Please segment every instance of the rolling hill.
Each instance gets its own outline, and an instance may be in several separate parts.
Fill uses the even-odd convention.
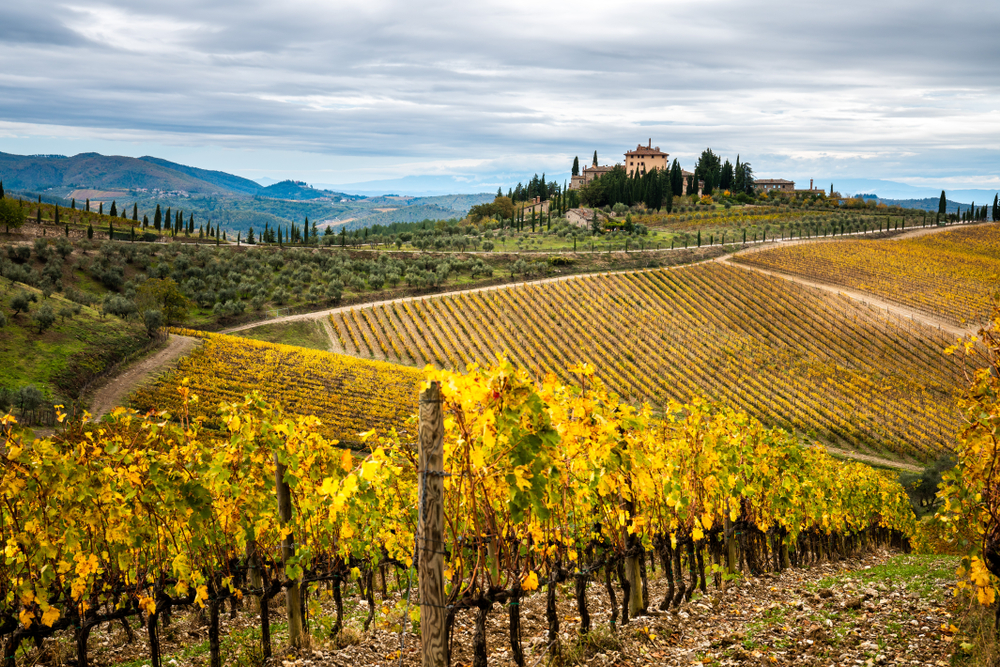
[[[74,189],[85,188],[100,190],[143,190],[180,191],[203,194],[246,194],[234,188],[236,176],[186,167],[190,171],[210,175],[211,180],[173,168],[171,163],[150,158],[134,158],[122,156],[106,156],[95,153],[85,153],[70,157],[52,156],[22,156],[0,152],[0,172],[7,190],[66,190],[55,194],[65,194]]]
[[[151,156],[137,158],[84,153],[69,157],[57,155],[19,155],[0,153],[0,181],[11,196],[69,207],[73,199],[107,207],[115,200],[119,206],[137,204],[140,215],[152,216],[157,206],[195,215],[196,220],[212,223],[231,233],[255,227],[301,224],[305,218],[327,225],[349,221],[350,229],[397,222],[414,222],[462,217],[473,205],[492,200],[493,195],[452,195],[429,197],[370,197],[315,188],[303,182],[286,180],[263,186],[251,180],[224,172],[198,168]]]

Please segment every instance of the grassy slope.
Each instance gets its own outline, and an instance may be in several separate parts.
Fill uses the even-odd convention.
[[[319,320],[301,320],[285,323],[265,324],[240,332],[239,336],[266,342],[277,343],[327,351],[329,347],[329,340]]]
[[[54,295],[46,300],[39,291],[19,285],[12,286],[8,280],[0,283],[0,309],[7,318],[7,324],[0,332],[0,385],[16,388],[33,383],[54,401],[65,401],[76,397],[78,391],[89,379],[129,353],[139,350],[146,344],[145,329],[136,322],[125,322],[109,316],[104,318],[94,309],[83,307],[79,315],[56,322],[51,328],[40,334],[31,321],[32,314],[46,303],[55,311],[72,303]],[[31,312],[14,316],[10,303],[12,296],[22,289],[36,294],[38,302],[31,304]]]

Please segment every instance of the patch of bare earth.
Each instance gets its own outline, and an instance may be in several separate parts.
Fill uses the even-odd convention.
[[[953,563],[927,563],[927,558],[880,551],[865,556],[731,581],[725,591],[710,584],[706,595],[697,593],[690,602],[668,612],[651,612],[610,630],[609,621],[611,604],[603,583],[590,582],[587,598],[592,622],[591,641],[579,642],[579,620],[572,583],[558,585],[557,605],[562,663],[614,667],[657,665],[946,665],[954,640],[951,589],[954,585]],[[369,609],[353,583],[345,588],[345,631],[338,644],[327,637],[333,610],[328,591],[320,591],[318,608],[310,603],[311,646],[298,650],[288,649],[281,595],[274,599],[271,612],[275,652],[271,667],[420,666],[419,636],[404,632],[401,662],[399,624],[406,606],[390,575],[387,599],[377,599],[375,623],[367,633],[361,628]],[[208,665],[206,612],[177,609],[171,626],[161,631],[165,667],[203,667]],[[136,627],[132,642],[118,623],[94,629],[91,653],[94,664],[149,663],[145,632]],[[522,642],[527,666],[550,664],[547,651],[546,596],[541,590],[521,600]],[[232,638],[259,632],[257,616],[246,602],[234,616],[222,614],[223,663],[234,664],[244,653],[247,641]],[[508,635],[508,607],[496,604],[487,619],[488,665],[514,666]],[[474,610],[457,614],[452,640],[452,666],[471,666]],[[650,610],[658,608],[667,584],[658,572],[650,574]],[[46,641],[48,653],[73,656],[72,636]],[[915,565],[923,572],[917,576],[899,576]],[[617,604],[621,605],[621,590],[615,585]]]
[[[167,346],[154,354],[128,367],[122,373],[111,378],[94,392],[91,402],[91,412],[95,420],[110,412],[122,403],[127,396],[137,387],[153,377],[172,367],[177,360],[195,348],[202,341],[192,337],[170,334]]]

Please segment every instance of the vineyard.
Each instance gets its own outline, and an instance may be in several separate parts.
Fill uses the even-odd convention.
[[[500,352],[538,377],[556,371],[568,383],[567,367],[582,362],[594,364],[606,385],[628,401],[647,401],[660,408],[668,399],[683,400],[702,394],[744,410],[763,421],[851,448],[928,459],[952,442],[960,423],[953,394],[962,381],[962,361],[944,357],[941,350],[952,341],[938,331],[905,321],[892,320],[845,297],[833,297],[783,280],[715,263],[686,268],[592,277],[354,309],[330,317],[345,351],[352,355],[460,370],[470,363],[491,363]]]
[[[394,427],[406,433],[405,420],[415,407],[415,394],[420,374],[411,368],[374,361],[369,361],[292,346],[187,330],[177,330],[183,334],[203,338],[203,344],[188,356],[180,360],[177,369],[151,385],[139,389],[131,396],[131,406],[142,412],[166,410],[176,415],[183,411],[191,418],[201,417],[210,426],[218,427],[218,405],[241,400],[251,390],[258,391],[270,401],[280,404],[291,414],[315,415],[323,421],[321,431],[325,437],[356,444],[360,433],[376,428],[387,430]],[[189,391],[201,397],[197,403],[184,404],[183,398]]]
[[[557,655],[561,639],[556,597],[575,594],[580,634],[591,632],[586,592],[590,584],[602,584],[624,624],[650,607],[677,608],[709,585],[724,586],[722,571],[762,574],[904,541],[914,533],[913,513],[900,485],[861,463],[842,463],[732,409],[715,407],[703,400],[667,404],[664,419],[617,401],[585,365],[568,369],[573,385],[560,385],[553,375],[536,385],[525,371],[501,364],[461,375],[436,370],[421,400],[421,448],[425,419],[436,418],[435,441],[443,444],[443,536],[439,544],[415,541],[419,486],[430,483],[416,469],[413,442],[387,434],[365,434],[368,451],[361,459],[323,436],[316,417],[289,417],[256,394],[223,407],[214,417],[219,430],[208,430],[190,416],[203,401],[182,384],[174,421],[120,410],[99,426],[71,425],[56,437],[28,442],[3,418],[0,528],[4,541],[0,624],[5,660],[13,666],[22,646],[62,632],[75,640],[77,667],[87,667],[93,629],[137,619],[149,640],[151,667],[162,667],[159,636],[174,607],[206,607],[212,667],[220,666],[221,607],[255,604],[264,656],[271,656],[269,599],[285,592],[291,641],[320,627],[308,601],[330,591],[337,605],[329,635],[336,638],[343,626],[342,595],[356,581],[369,608],[366,631],[376,614],[374,577],[395,570],[400,589],[411,580],[416,559],[430,552],[443,556],[447,612],[436,610],[449,633],[459,613],[476,615],[476,664],[486,665],[486,615],[501,602],[509,619],[510,660],[523,667],[519,600],[545,585],[548,641],[540,649]],[[645,596],[647,569],[662,569],[668,592],[659,602]],[[398,609],[404,628],[411,620],[430,633],[426,605]],[[225,347],[233,339],[209,337],[205,348]],[[573,594],[556,584],[574,581]]]
[[[823,244],[796,245],[740,255],[735,260],[751,265],[862,290],[959,323],[978,323],[988,319],[992,299],[1000,282],[1000,225],[985,224],[972,227],[955,229],[912,239],[872,241],[854,240]]]

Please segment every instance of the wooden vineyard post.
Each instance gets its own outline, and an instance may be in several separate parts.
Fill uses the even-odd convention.
[[[444,667],[446,663],[446,616],[443,574],[443,418],[439,382],[432,382],[420,395],[419,449],[418,456],[419,512],[417,541],[418,553],[418,582],[420,598],[422,667]]]
[[[294,647],[298,648],[302,645],[303,625],[299,585],[297,581],[290,581],[286,589],[286,604],[288,612],[289,643]],[[292,508],[291,504],[290,489],[284,478],[286,470],[286,466],[280,462],[276,452],[275,457],[275,476],[279,521],[281,525],[287,524],[291,519]],[[294,555],[293,537],[290,533],[281,540],[281,561],[283,565]],[[260,604],[267,605],[266,599],[262,599]]]
[[[724,532],[726,552],[726,566],[727,574],[732,575],[735,573],[736,563],[736,544],[734,538],[734,527],[728,515],[725,518]]]

